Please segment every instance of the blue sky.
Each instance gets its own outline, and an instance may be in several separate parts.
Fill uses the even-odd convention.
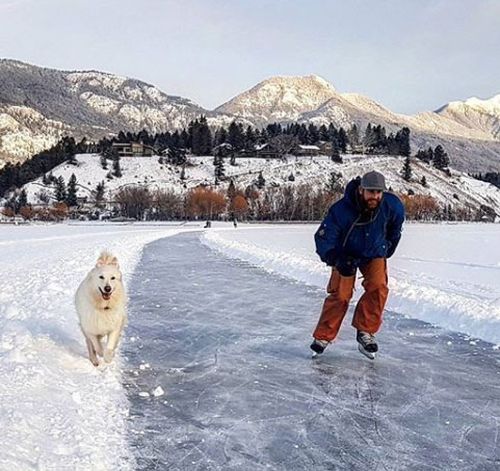
[[[367,95],[396,112],[409,113],[435,109],[446,102],[474,97],[487,98],[500,93],[500,0],[352,0],[348,1],[298,0],[198,0],[0,0],[0,57],[20,60],[43,66],[67,70],[99,70],[137,78],[156,85],[166,93],[187,97],[207,108],[214,108],[264,79],[275,75],[320,75],[342,92],[357,92]]]

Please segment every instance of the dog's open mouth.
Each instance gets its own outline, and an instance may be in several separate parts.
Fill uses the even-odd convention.
[[[101,293],[103,299],[105,300],[109,300],[111,298],[112,292],[107,292],[103,291],[99,286],[99,289]]]

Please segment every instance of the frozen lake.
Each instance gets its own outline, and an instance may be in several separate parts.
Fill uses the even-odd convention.
[[[283,469],[411,469],[418,470],[466,469],[499,470],[498,425],[500,417],[500,372],[497,353],[491,345],[477,340],[471,344],[469,338],[388,311],[379,340],[381,353],[374,363],[358,354],[352,329],[347,318],[339,339],[322,357],[311,361],[308,347],[324,296],[321,289],[275,275],[210,250],[200,242],[198,234],[183,234],[151,243],[146,248],[130,283],[130,321],[122,348],[125,384],[130,403],[129,437],[139,469],[240,470]]]

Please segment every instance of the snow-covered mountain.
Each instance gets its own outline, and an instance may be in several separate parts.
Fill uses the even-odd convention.
[[[289,185],[295,186],[307,184],[317,188],[325,187],[330,177],[331,172],[341,173],[340,184],[345,184],[351,179],[373,169],[381,171],[394,191],[401,194],[412,193],[433,196],[441,207],[450,204],[456,208],[469,208],[476,211],[482,204],[491,207],[500,215],[500,189],[488,183],[476,180],[461,172],[453,170],[451,178],[429,165],[415,159],[412,164],[413,178],[409,183],[401,178],[402,158],[382,156],[349,155],[344,157],[344,164],[334,163],[326,156],[308,157],[290,157],[285,161],[273,159],[249,158],[237,159],[237,166],[226,165],[226,175],[232,179],[237,187],[243,188],[256,183],[259,173],[265,178],[267,186],[274,187]],[[79,184],[78,189],[79,196],[91,197],[92,192],[101,181],[105,181],[106,197],[112,200],[114,193],[121,188],[131,185],[142,185],[152,189],[168,189],[182,193],[201,184],[213,185],[215,180],[213,158],[209,156],[205,157],[189,157],[192,166],[186,167],[185,176],[186,180],[182,180],[180,168],[162,163],[158,157],[121,158],[120,163],[123,175],[119,178],[107,179],[108,169],[102,169],[98,154],[81,154],[76,156],[78,166],[66,163],[55,168],[51,173],[56,177],[62,176],[67,183],[73,172]],[[42,194],[54,198],[55,187],[44,185],[41,177],[35,181],[25,185],[30,203],[38,203]],[[229,183],[229,179],[220,183],[220,189],[225,191]],[[421,184],[422,176],[427,180],[427,187]],[[293,183],[289,179],[291,174],[294,178]]]
[[[266,80],[237,96],[216,110],[243,117],[255,123],[264,124],[271,122],[280,122],[284,123],[294,121],[319,125],[333,123],[337,126],[349,127],[355,124],[363,130],[369,122],[385,126],[388,132],[396,131],[406,125],[412,130],[412,144],[415,149],[441,144],[450,150],[455,168],[471,171],[500,170],[500,142],[497,135],[489,129],[495,127],[491,117],[483,116],[483,119],[467,120],[456,114],[440,112],[425,112],[412,116],[395,113],[368,97],[355,93],[340,93],[330,84],[320,77],[312,75],[304,77],[277,77]],[[487,110],[496,109],[493,102],[488,101],[489,106],[482,106]]]
[[[136,80],[96,71],[67,72],[38,67],[13,60],[0,60],[0,166],[6,159],[22,160],[54,143],[64,134],[95,139],[124,130],[137,131],[144,128],[152,132],[171,130],[185,127],[189,121],[204,114],[212,126],[227,125],[235,118],[247,125],[261,126],[273,122],[287,123],[293,121],[349,127],[355,123],[363,130],[369,122],[384,125],[389,133],[406,126],[412,130],[412,150],[442,144],[451,156],[453,166],[460,170],[471,172],[500,171],[500,94],[489,100],[470,99],[464,102],[452,102],[433,112],[425,112],[412,116],[395,113],[368,97],[355,93],[340,93],[327,81],[316,75],[300,77],[275,77],[265,80],[212,111],[204,109],[186,98],[168,95],[152,85]]]
[[[297,121],[303,113],[315,110],[332,98],[338,95],[333,86],[319,76],[312,75],[303,77],[274,77],[263,81],[249,90],[242,93],[219,107],[215,111],[243,117],[258,125],[263,125],[274,122]]]
[[[0,157],[22,160],[55,143],[64,134],[70,134],[78,138],[85,136],[93,140],[123,130],[138,131],[145,128],[153,133],[185,127],[189,122],[202,114],[207,115],[210,124],[227,126],[233,118],[204,109],[188,99],[169,95],[155,87],[141,81],[96,71],[80,72],[68,72],[39,67],[12,60],[0,60]]]
[[[447,117],[469,128],[480,130],[496,139],[500,139],[500,94],[489,99],[483,100],[474,97],[464,101],[457,101],[451,102],[436,111],[439,115]]]

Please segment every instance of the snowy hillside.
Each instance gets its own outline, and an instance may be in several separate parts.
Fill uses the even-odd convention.
[[[261,171],[267,186],[299,185],[308,184],[318,187],[324,187],[330,178],[331,172],[342,173],[340,183],[345,184],[351,179],[373,169],[378,170],[385,174],[389,184],[396,193],[407,194],[410,189],[416,194],[430,195],[435,198],[441,206],[450,204],[458,208],[472,207],[477,209],[482,204],[492,207],[500,214],[500,190],[489,183],[478,181],[458,171],[452,171],[451,177],[420,161],[413,159],[413,177],[411,182],[404,181],[400,174],[403,163],[403,158],[384,156],[369,157],[362,155],[344,156],[344,164],[335,164],[326,156],[308,157],[290,157],[286,160],[269,160],[254,158],[237,159],[237,166],[231,166],[227,160],[225,165],[227,180],[220,183],[221,190],[226,190],[231,178],[237,187],[244,188],[255,183]],[[181,180],[181,168],[160,163],[158,157],[121,158],[120,163],[123,177],[107,180],[111,162],[106,170],[101,167],[99,156],[94,154],[81,154],[76,156],[77,166],[66,163],[54,169],[51,174],[56,177],[62,176],[67,183],[73,172],[79,184],[78,190],[79,196],[90,196],[92,192],[101,181],[105,182],[107,198],[112,199],[113,192],[127,185],[146,185],[149,189],[162,188],[182,192],[202,184],[213,185],[215,180],[213,161],[213,157],[189,157],[192,166],[186,167],[185,175],[186,180]],[[53,196],[54,188],[45,186],[40,179],[25,185],[30,203],[38,203],[40,192],[46,192]],[[421,180],[423,176],[427,181],[428,187],[422,187]],[[288,181],[293,174],[294,182]]]
[[[211,125],[229,125],[233,118],[220,113],[215,114],[197,105],[188,99],[169,95],[151,85],[137,80],[96,71],[69,72],[39,67],[13,60],[0,60],[0,157],[16,160],[22,160],[54,144],[64,134],[70,134],[79,139],[85,136],[90,139],[97,139],[124,130],[137,132],[145,128],[152,133],[185,127],[192,120],[204,113]]]

